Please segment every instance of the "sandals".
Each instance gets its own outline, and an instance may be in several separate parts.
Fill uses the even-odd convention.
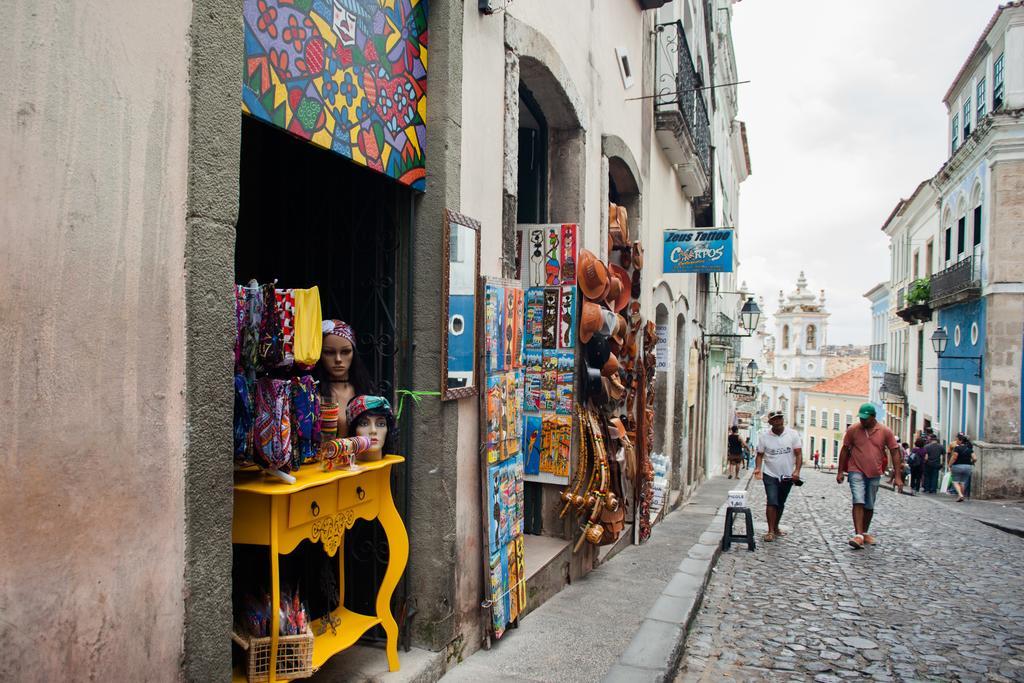
[[[855,549],[862,549],[864,546],[864,538],[861,534],[857,534],[850,538],[848,542],[851,547]]]
[[[769,532],[764,535],[762,540],[765,542],[772,542],[776,540],[776,536],[773,532]]]

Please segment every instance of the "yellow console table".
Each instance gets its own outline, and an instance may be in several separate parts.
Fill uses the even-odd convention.
[[[311,624],[314,635],[313,668],[319,668],[333,655],[353,645],[369,629],[380,623],[385,632],[389,671],[399,671],[397,646],[398,628],[390,607],[391,598],[407,564],[409,548],[407,531],[393,501],[389,479],[392,466],[405,460],[399,456],[389,455],[378,461],[358,463],[357,468],[323,472],[315,464],[295,472],[296,483],[292,484],[270,479],[258,470],[236,472],[234,490],[233,543],[269,546],[272,595],[271,658],[269,663],[270,681],[275,681],[280,614],[279,555],[291,553],[304,539],[319,542],[328,556],[334,556],[342,545],[344,532],[358,519],[379,520],[388,539],[389,561],[376,600],[376,615],[363,615],[344,609],[344,553],[339,554],[339,606],[331,615],[335,629],[324,623],[324,618]],[[236,672],[235,679],[245,680],[244,674]]]

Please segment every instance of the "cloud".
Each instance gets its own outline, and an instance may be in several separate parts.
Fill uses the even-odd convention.
[[[909,197],[920,181],[934,174],[946,157],[946,115],[942,97],[999,3],[992,0],[929,0],[749,0],[735,5],[733,35],[740,79],[753,81],[739,87],[741,119],[747,122],[753,175],[741,186],[738,224],[741,236],[739,276],[775,310],[779,290],[792,291],[799,271],[804,270],[813,291],[825,288],[831,317],[829,335],[830,344],[870,342],[870,309],[862,294],[889,276],[888,241],[879,228],[901,197]]]

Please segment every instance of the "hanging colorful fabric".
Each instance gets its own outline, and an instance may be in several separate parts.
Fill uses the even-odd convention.
[[[293,443],[292,456],[292,469],[296,470],[305,462],[315,459],[319,450],[320,398],[314,381],[309,375],[293,378],[291,382],[292,436]]]
[[[259,359],[259,336],[263,310],[262,292],[257,282],[253,279],[245,289],[246,297],[246,310],[241,352],[241,365],[250,376],[256,371]]]
[[[236,335],[234,351],[234,358],[236,371],[241,367],[242,349],[243,339],[245,332],[247,313],[247,291],[245,287],[240,285],[235,285],[235,303]]]
[[[317,363],[321,355],[322,339],[322,315],[318,287],[314,286],[308,289],[297,289],[293,290],[295,308],[293,353],[296,364],[311,367]]]
[[[283,362],[284,355],[283,348],[283,338],[280,318],[277,311],[277,299],[273,283],[262,285],[260,289],[263,300],[263,310],[260,328],[259,345],[259,367],[264,370],[268,370],[277,366]]]
[[[290,366],[294,360],[293,352],[294,334],[294,310],[295,306],[294,291],[290,289],[277,289],[275,292],[278,315],[281,323],[283,355],[282,366]]]
[[[236,461],[243,462],[252,462],[252,448],[254,409],[251,386],[243,373],[237,373],[234,379],[235,396],[233,429],[234,433],[234,456]]]
[[[263,377],[256,382],[255,393],[254,452],[256,462],[263,467],[288,471],[290,467],[291,447],[290,436],[290,402],[289,397],[290,381]]]

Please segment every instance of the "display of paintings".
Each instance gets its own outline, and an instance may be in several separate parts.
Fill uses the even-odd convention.
[[[243,0],[244,56],[242,79],[242,111],[421,191],[425,189],[425,164],[427,65],[427,0]]]
[[[576,312],[577,306],[576,269],[578,227],[572,223],[551,225],[517,225],[518,275],[525,288],[523,395],[524,423],[521,446],[526,480],[544,483],[567,484],[572,443],[576,377]]]
[[[528,422],[524,419],[523,401],[526,390],[523,344],[528,329],[523,325],[527,299],[521,286],[515,281],[484,278],[482,347],[485,358],[486,380],[482,407],[484,415],[482,434],[484,445],[483,469],[485,517],[485,559],[490,579],[491,626],[495,637],[499,638],[524,609],[526,600],[523,549],[523,479],[524,469],[523,434]]]

